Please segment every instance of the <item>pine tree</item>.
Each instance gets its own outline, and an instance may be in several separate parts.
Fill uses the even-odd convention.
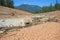
[[[60,10],[60,3],[59,5],[58,0],[56,0],[55,8],[56,10]]]
[[[14,8],[14,5],[13,0],[10,0],[9,7]]]
[[[14,8],[14,5],[13,0],[0,0],[0,5],[2,6],[11,7],[9,8]]]
[[[0,4],[1,6],[5,6],[5,0],[0,0]]]
[[[1,0],[0,1],[0,7],[1,5]]]

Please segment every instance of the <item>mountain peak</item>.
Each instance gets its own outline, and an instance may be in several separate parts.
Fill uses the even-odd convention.
[[[40,10],[42,8],[40,6],[34,5],[26,4],[22,4],[16,7],[15,8],[23,10],[30,12],[35,12]]]

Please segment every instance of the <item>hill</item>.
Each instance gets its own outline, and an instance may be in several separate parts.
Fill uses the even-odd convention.
[[[15,17],[21,17],[22,15],[22,17],[31,15],[33,14],[25,11],[14,9],[6,7],[0,6],[0,18],[1,18],[5,17],[3,18],[8,17],[12,17],[10,18]]]
[[[36,5],[31,5],[27,4],[23,4],[19,6],[14,7],[17,9],[24,10],[29,12],[33,12],[33,13],[37,11],[40,11],[41,7]]]
[[[16,12],[15,14],[28,14],[30,13],[25,11],[14,9],[6,7],[0,6],[0,11],[7,12],[8,12],[12,13],[13,11],[13,13]]]
[[[2,6],[0,6],[0,18],[8,18],[9,19],[9,18],[18,18],[19,17],[19,18],[22,17],[22,18],[26,19],[25,21],[27,21],[27,19],[29,19],[27,23],[28,25],[30,23],[30,20],[32,20],[35,23],[35,22],[39,22],[39,24],[37,23],[37,24],[32,24],[32,25],[30,25],[28,27],[26,26],[26,28],[16,28],[16,29],[15,28],[8,31],[8,30],[5,33],[7,33],[7,34],[4,34],[4,31],[2,35],[0,35],[0,40],[60,40],[60,22],[57,21],[52,21],[52,19],[55,20],[55,19],[53,19],[54,18],[56,17],[59,18],[59,21],[60,21],[60,11],[53,11],[53,12],[41,13],[41,14],[37,14],[35,15],[35,14],[32,14],[28,12],[26,12],[21,10],[13,9],[7,7],[2,7]],[[31,19],[31,18],[29,18],[29,17],[33,16],[32,18],[33,18],[34,20]],[[51,20],[51,22],[49,22],[50,21],[50,17],[52,18]],[[53,15],[55,15],[53,16]],[[41,20],[41,19],[43,19]],[[42,22],[40,23],[40,22]],[[52,16],[51,15],[52,15]],[[48,20],[47,19],[48,19]],[[47,20],[47,21],[46,20]],[[4,22],[4,21],[3,21]],[[42,23],[43,22],[43,23]],[[16,27],[17,27],[17,26]]]

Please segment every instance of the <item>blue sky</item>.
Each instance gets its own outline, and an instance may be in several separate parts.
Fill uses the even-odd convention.
[[[28,4],[33,5],[37,5],[42,7],[43,6],[49,6],[51,3],[52,1],[53,6],[56,2],[56,0],[14,0],[14,6],[18,6],[22,4]],[[60,0],[57,1],[60,3]]]

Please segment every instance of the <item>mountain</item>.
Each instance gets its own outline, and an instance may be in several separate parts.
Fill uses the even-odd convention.
[[[33,12],[33,13],[37,11],[40,11],[41,7],[36,5],[31,5],[27,4],[23,4],[19,6],[15,6],[16,9],[24,10],[29,12]]]

